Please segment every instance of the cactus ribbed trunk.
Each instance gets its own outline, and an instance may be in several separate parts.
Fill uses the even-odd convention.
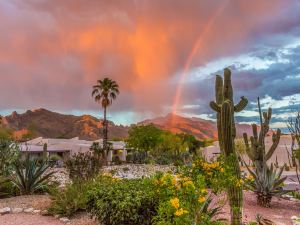
[[[221,111],[221,123],[223,138],[223,145],[225,157],[231,157],[229,161],[233,169],[236,180],[241,180],[241,173],[239,164],[235,150],[233,134],[233,128],[234,124],[232,122],[232,108],[229,101],[227,101],[222,104]],[[240,225],[242,220],[242,214],[243,198],[242,187],[233,185],[227,188],[227,192],[229,200],[229,203],[231,207],[231,225]]]
[[[235,151],[235,141],[236,131],[234,119],[234,113],[242,111],[246,106],[249,101],[245,98],[243,96],[238,104],[234,105],[233,98],[233,89],[231,83],[231,71],[227,67],[224,71],[224,84],[221,76],[217,75],[216,80],[216,84],[215,88],[216,94],[216,98],[215,102],[211,102],[210,105],[213,110],[217,112],[217,116],[218,136],[219,140],[221,153],[225,156],[225,159],[229,162],[233,172],[234,172],[235,179],[239,181],[241,178],[241,173],[238,159],[237,155]],[[230,184],[230,185],[227,189],[227,193],[231,210],[231,225],[242,225],[242,219],[243,194],[241,185]]]

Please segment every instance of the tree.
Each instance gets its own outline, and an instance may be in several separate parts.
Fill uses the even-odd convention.
[[[176,135],[182,140],[182,144],[187,146],[189,152],[193,154],[196,154],[197,150],[201,147],[205,147],[205,143],[202,141],[197,140],[193,135],[185,133],[181,133]]]
[[[102,80],[98,80],[96,85],[93,86],[92,96],[93,96],[96,102],[100,103],[103,109],[104,109],[103,130],[103,146],[104,152],[105,162],[107,161],[108,145],[107,146],[108,134],[108,125],[106,117],[107,111],[107,107],[109,107],[116,98],[119,93],[119,85],[113,80],[109,78],[105,78]]]
[[[131,127],[129,131],[129,136],[127,140],[126,141],[128,147],[141,152],[148,152],[157,148],[161,141],[161,137],[162,131],[154,126],[155,125],[149,124],[151,125],[133,126]]]

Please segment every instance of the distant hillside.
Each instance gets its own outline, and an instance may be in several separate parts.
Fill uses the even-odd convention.
[[[102,138],[102,134],[101,130],[102,126],[102,121],[92,116],[88,115],[78,116],[70,115],[66,115],[54,112],[44,109],[38,109],[34,110],[29,110],[22,114],[14,112],[10,115],[2,118],[2,123],[13,130],[14,130],[14,135],[20,138],[20,136],[28,134],[30,132],[34,137],[40,136],[48,138],[68,138],[79,137],[80,139],[93,140],[97,139]],[[123,138],[127,136],[129,128],[124,126],[118,126],[111,122],[109,122],[109,138]]]
[[[92,116],[88,115],[77,116],[71,115],[66,115],[54,112],[44,109],[38,109],[34,110],[29,110],[21,114],[14,112],[10,115],[2,118],[2,125],[12,130],[15,137],[20,139],[37,137],[41,136],[47,138],[68,138],[79,137],[80,139],[91,140],[102,138],[102,121]],[[169,114],[164,117],[158,117],[153,119],[149,119],[138,123],[137,125],[153,124],[159,128],[170,131],[173,133],[186,133],[194,135],[198,139],[217,139],[217,131],[215,122],[193,117],[194,118],[188,118],[173,114]],[[127,137],[129,128],[128,126],[116,125],[112,122],[109,122],[109,139],[122,138],[122,139]],[[237,134],[241,137],[243,132],[248,132],[249,134],[252,128],[248,125],[239,124],[237,127]]]
[[[199,118],[191,117],[193,118],[187,118],[171,113],[164,117],[159,117],[152,119],[148,119],[137,124],[142,125],[152,124],[164,130],[170,131],[174,133],[188,133],[193,135],[199,139],[217,139],[217,132],[216,123],[212,121],[206,120]],[[237,124],[237,137],[241,137],[244,132],[250,133],[251,129],[251,126],[244,124]]]

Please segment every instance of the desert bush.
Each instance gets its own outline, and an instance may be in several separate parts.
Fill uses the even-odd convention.
[[[130,224],[151,225],[171,225],[175,224],[179,225],[194,224],[198,225],[221,224],[221,222],[215,218],[220,212],[220,207],[216,207],[211,204],[212,200],[206,188],[205,179],[200,175],[195,179],[181,175],[174,175],[167,173],[157,173],[153,178],[133,179],[135,180],[118,179],[110,177],[102,178],[94,183],[93,188],[88,193],[88,211],[98,218],[99,222],[104,225]]]
[[[96,182],[93,188],[88,193],[88,207],[90,212],[97,217],[100,223],[104,225],[134,224],[146,225],[150,224],[154,215],[156,215],[156,210],[159,200],[155,191],[150,184],[151,180],[149,178],[132,180],[121,180],[107,177],[103,182],[104,177]]]
[[[13,165],[14,170],[14,174],[10,176],[10,180],[20,192],[20,194],[32,194],[36,192],[42,192],[49,188],[48,187],[50,181],[50,177],[55,173],[53,172],[46,173],[46,172],[50,167],[50,165],[46,163],[48,162],[43,162],[39,163],[38,160],[32,160],[28,158],[27,156],[25,160],[17,160]]]
[[[196,179],[198,175],[202,175],[205,180],[206,185],[215,193],[218,193],[225,190],[229,185],[234,185],[239,187],[243,185],[243,179],[238,180],[234,175],[234,172],[230,162],[231,158],[230,156],[225,161],[224,157],[219,157],[217,161],[213,162],[207,162],[202,158],[198,158],[194,160],[191,167],[185,166],[180,168],[180,172],[186,176],[191,178]]]
[[[126,157],[126,161],[127,163],[131,163],[133,160],[133,155],[130,151],[130,153],[127,153]]]
[[[184,176],[180,174],[176,175],[168,174],[158,174],[153,180],[157,194],[159,198],[158,214],[153,219],[155,225],[171,225],[176,224],[180,225],[189,224],[194,224],[198,225],[205,224],[221,224],[221,220],[216,219],[216,217],[220,212],[221,207],[215,207],[211,205],[212,199],[206,188],[205,178],[201,175],[193,178]]]
[[[118,155],[114,155],[112,158],[112,162],[116,165],[118,165],[122,164],[122,162],[119,157]]]
[[[0,177],[0,198],[6,197],[8,194],[5,187],[6,187],[7,183],[9,182],[5,177],[1,176]]]
[[[19,146],[14,142],[7,140],[0,140],[0,175],[7,175],[11,173],[13,163],[18,159],[19,155]]]
[[[63,159],[58,155],[56,154],[52,154],[49,159],[50,161],[55,162]]]
[[[91,189],[92,185],[92,181],[85,181],[81,182],[77,182],[67,185],[63,191],[61,191],[56,188],[51,189],[50,192],[52,202],[49,208],[47,209],[49,213],[54,215],[71,216],[76,212],[82,210],[86,210],[87,204],[87,192]]]
[[[82,180],[86,180],[91,178],[98,174],[101,166],[101,163],[91,152],[81,153],[82,152],[75,154],[72,156],[65,162],[65,166],[68,172],[70,177],[73,181],[77,180],[81,181]]]
[[[136,151],[132,153],[132,162],[136,164],[145,164],[149,163],[150,160],[147,153],[146,152],[142,152]]]
[[[9,179],[3,176],[0,176],[0,198],[7,198],[5,197],[15,196],[17,194],[17,190],[15,186],[13,184]]]

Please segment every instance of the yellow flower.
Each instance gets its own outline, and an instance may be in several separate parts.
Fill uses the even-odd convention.
[[[187,181],[183,183],[183,187],[191,186],[191,187],[195,188],[195,187],[192,181],[188,180],[190,181]]]
[[[225,169],[224,171],[224,168],[221,168],[220,171],[222,173],[224,173]]]
[[[248,180],[253,181],[254,180],[253,176],[249,174],[247,178]]]
[[[200,191],[201,193],[206,194],[207,192],[207,190],[205,189],[201,189]]]
[[[112,174],[110,173],[103,173],[102,176],[108,177],[112,177]]]
[[[201,196],[198,198],[198,202],[201,203],[205,202],[206,200],[206,198]]]
[[[239,187],[243,184],[243,180],[241,179],[237,181],[236,186]]]
[[[177,184],[177,179],[176,174],[174,177],[173,175],[172,184],[175,185]]]
[[[174,198],[170,200],[171,205],[176,209],[178,209],[180,205],[179,203],[179,199],[178,198]]]
[[[188,211],[181,208],[177,210],[176,210],[175,214],[176,216],[180,216],[184,214],[188,213]]]

